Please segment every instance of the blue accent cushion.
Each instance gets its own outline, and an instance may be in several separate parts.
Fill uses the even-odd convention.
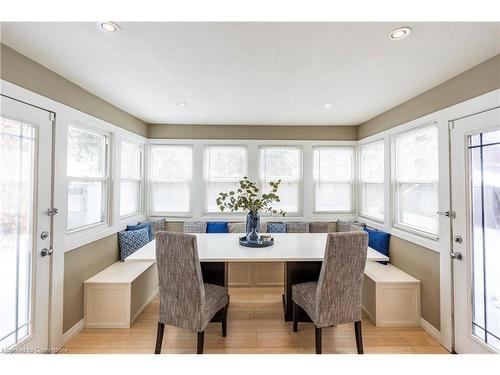
[[[126,231],[138,230],[139,229],[147,228],[148,230],[149,241],[151,241],[154,239],[153,230],[151,222],[143,222],[145,223],[140,223],[136,225],[127,225]]]
[[[208,222],[207,225],[206,229],[206,233],[228,233],[228,222]]]
[[[142,247],[149,243],[149,237],[148,228],[145,227],[140,229],[134,230],[124,231],[118,232],[120,259],[122,262],[127,257],[131,255]]]
[[[286,233],[287,231],[287,224],[285,223],[267,223],[267,232],[270,233]]]
[[[390,234],[380,230],[372,229],[365,227],[364,229],[368,234],[368,246],[381,253],[387,256],[389,255],[389,244]],[[387,262],[378,262],[383,264],[387,264]]]

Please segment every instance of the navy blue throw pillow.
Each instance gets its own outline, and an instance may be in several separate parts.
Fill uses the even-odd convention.
[[[126,231],[130,231],[135,230],[146,228],[148,229],[148,235],[149,241],[152,241],[154,239],[153,230],[152,226],[150,222],[146,222],[135,225],[127,225]]]
[[[267,223],[267,232],[270,233],[286,233],[287,231],[287,223]]]
[[[368,246],[384,255],[389,256],[389,244],[390,234],[380,230],[372,229],[365,227],[364,229],[368,234]],[[383,264],[387,264],[387,262],[379,262]]]
[[[148,229],[146,227],[136,230],[124,231],[118,232],[119,247],[120,255],[120,260],[123,261],[129,256],[147,244],[149,241]]]
[[[228,233],[228,222],[208,222],[207,225],[206,229],[206,233]]]

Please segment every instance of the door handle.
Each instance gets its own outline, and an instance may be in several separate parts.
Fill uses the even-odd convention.
[[[43,248],[40,253],[40,254],[42,257],[51,256],[53,253],[53,249],[51,248]]]
[[[455,260],[462,260],[462,258],[463,258],[461,253],[459,252],[455,252],[451,251],[450,253],[450,257]]]
[[[456,214],[455,211],[437,211],[436,213],[439,215],[441,215],[452,218],[456,218]]]

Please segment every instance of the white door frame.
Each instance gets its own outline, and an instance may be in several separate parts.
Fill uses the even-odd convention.
[[[458,243],[453,243],[453,251],[461,253],[462,258],[452,261],[454,273],[454,284],[456,289],[454,295],[454,311],[455,317],[460,317],[460,321],[455,319],[454,350],[460,349],[459,353],[469,354],[494,352],[494,349],[480,339],[472,334],[472,302],[470,298],[472,290],[472,264],[473,248],[470,228],[472,212],[467,211],[471,207],[470,196],[471,192],[469,179],[471,175],[470,166],[470,150],[467,141],[470,135],[491,131],[491,123],[483,123],[494,115],[497,129],[500,100],[496,108],[477,113],[455,121],[450,136],[452,149],[451,154],[451,173],[454,187],[452,201],[452,208],[456,213],[456,217],[453,222],[453,235],[460,235],[463,240]]]
[[[41,109],[8,96],[2,94],[2,114],[7,118],[32,126],[34,130],[33,169],[32,181],[34,185],[32,190],[33,198],[31,240],[30,298],[30,307],[29,312],[31,316],[28,336],[20,340],[10,347],[4,349],[22,352],[37,353],[49,349],[49,319],[51,256],[41,256],[41,248],[47,249],[51,247],[53,231],[51,225],[51,218],[46,215],[45,211],[52,207],[52,146],[53,114],[47,110]],[[49,235],[47,238],[40,238],[42,231],[48,231]]]
[[[451,351],[454,345],[453,316],[453,306],[452,261],[449,250],[447,251],[442,251],[440,255],[441,287],[441,344]],[[498,89],[447,108],[443,109],[443,116],[449,124],[455,120],[496,107],[500,104],[500,89]],[[448,208],[451,207],[451,192],[449,186],[451,178],[448,163],[447,170],[448,198],[449,204]],[[447,131],[446,138],[450,147],[450,141],[449,132]],[[450,236],[449,243],[449,249],[451,249],[452,239]],[[447,162],[449,163],[450,148],[448,152]]]
[[[72,121],[87,123],[106,130],[114,135],[114,140],[131,139],[143,144],[147,142],[145,138],[115,125],[26,89],[4,80],[0,79],[0,92],[5,95],[55,113],[55,122],[53,128],[52,156],[58,162],[54,164],[52,169],[53,189],[53,207],[59,208],[59,213],[53,217],[52,228],[53,232],[52,241],[53,248],[50,290],[49,348],[54,351],[63,347],[63,307],[64,285],[64,255],[67,251],[113,234],[122,229],[128,224],[144,219],[144,213],[121,220],[115,203],[109,227],[98,233],[86,234],[84,238],[70,243],[66,234],[67,210],[66,160],[67,156],[67,132],[68,124]],[[111,172],[113,181],[117,181],[118,173],[116,169]],[[111,194],[111,198],[117,200],[120,196]]]

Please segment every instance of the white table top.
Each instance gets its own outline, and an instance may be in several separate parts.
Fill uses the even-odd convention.
[[[274,245],[266,248],[250,248],[239,245],[238,238],[244,234],[238,233],[230,233],[226,234],[196,234],[197,238],[199,259],[203,262],[271,262],[294,261],[323,261],[324,253],[326,243],[327,233],[273,233],[274,241]],[[125,259],[125,261],[156,261],[156,254],[155,242],[154,240]],[[388,257],[368,247],[367,261],[389,261]]]

